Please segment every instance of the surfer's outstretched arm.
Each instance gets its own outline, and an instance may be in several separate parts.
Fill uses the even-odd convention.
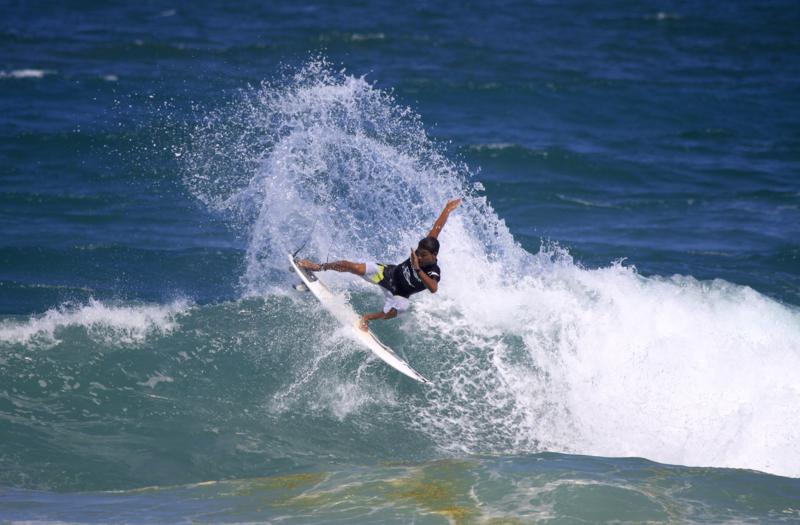
[[[428,236],[436,239],[443,228],[448,218],[449,214],[459,206],[462,202],[462,198],[457,198],[447,202],[444,209],[436,221]]]
[[[360,319],[359,324],[360,328],[365,331],[368,329],[368,323],[373,320],[380,319],[385,319],[387,320],[396,317],[398,312],[395,308],[391,308],[387,313],[382,312],[371,313],[363,315]]]

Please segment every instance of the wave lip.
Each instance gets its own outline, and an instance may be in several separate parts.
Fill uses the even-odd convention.
[[[0,344],[13,345],[31,345],[48,348],[59,344],[61,331],[69,327],[78,327],[84,329],[90,339],[109,345],[133,345],[141,343],[149,336],[155,334],[166,334],[178,328],[177,316],[186,312],[190,305],[187,301],[179,300],[167,305],[140,305],[130,306],[110,305],[91,298],[88,304],[77,306],[65,304],[23,321],[7,320],[0,322]]]

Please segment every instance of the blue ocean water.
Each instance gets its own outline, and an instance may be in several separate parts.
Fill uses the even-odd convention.
[[[0,442],[0,522],[135,523],[225,522],[374,523],[800,522],[800,259],[800,8],[796,2],[605,2],[388,3],[197,2],[191,5],[87,1],[58,6],[24,2],[0,2]],[[440,293],[415,296],[410,313],[374,329],[434,383],[431,388],[412,383],[360,349],[310,297],[295,291],[283,250],[303,244],[311,257],[399,262],[454,195],[465,199],[442,233]],[[352,278],[324,275],[360,312],[378,309],[381,296]]]

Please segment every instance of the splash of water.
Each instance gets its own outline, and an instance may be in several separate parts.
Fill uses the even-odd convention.
[[[283,268],[284,251],[298,247],[310,237],[306,252],[322,256],[391,260],[404,255],[427,232],[447,198],[474,192],[467,182],[470,174],[466,167],[449,161],[427,136],[418,116],[409,108],[400,106],[390,94],[375,88],[364,78],[333,72],[324,60],[317,60],[284,80],[244,92],[235,102],[208,117],[195,133],[193,151],[187,158],[187,184],[198,197],[214,209],[228,215],[249,236],[245,282],[248,290],[256,294],[271,277],[270,268]],[[489,228],[513,245],[508,230],[493,214],[473,225]],[[477,197],[465,205],[474,216],[486,211],[487,204]]]
[[[210,114],[194,134],[194,145],[187,158],[187,184],[197,197],[238,224],[248,238],[247,267],[243,280],[247,294],[269,291],[283,267],[283,253],[308,239],[307,253],[322,257],[396,261],[427,231],[447,198],[462,194],[467,199],[441,235],[443,279],[439,294],[416,297],[413,310],[401,324],[407,346],[431,350],[413,355],[423,370],[434,371],[435,384],[422,404],[408,407],[408,418],[444,450],[474,453],[517,453],[549,450],[612,456],[631,455],[680,464],[745,467],[800,477],[800,391],[793,376],[800,367],[800,313],[746,288],[722,281],[700,282],[690,277],[646,278],[619,262],[600,269],[583,269],[558,245],[544,245],[538,254],[529,254],[515,242],[506,225],[470,182],[474,177],[467,166],[451,161],[426,133],[419,116],[362,78],[335,71],[323,60],[314,60],[299,71],[245,92],[225,108]]]

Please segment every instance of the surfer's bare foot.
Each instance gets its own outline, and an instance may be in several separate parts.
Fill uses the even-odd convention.
[[[296,263],[299,267],[309,271],[316,272],[322,270],[322,266],[310,260],[306,259],[301,260]]]

